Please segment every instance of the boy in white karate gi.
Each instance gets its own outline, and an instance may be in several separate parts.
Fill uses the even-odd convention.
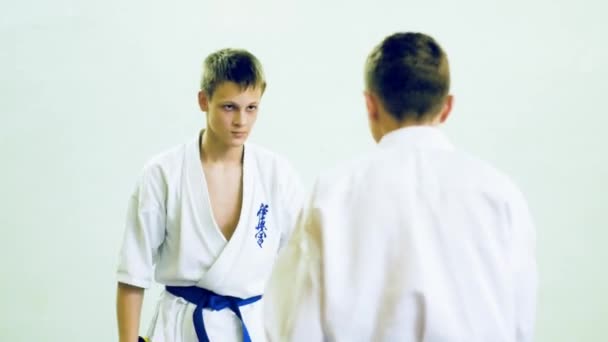
[[[206,128],[189,141],[161,154],[149,161],[143,169],[130,199],[123,245],[121,250],[118,269],[117,313],[120,342],[137,342],[144,289],[148,288],[154,279],[167,288],[161,295],[156,313],[145,338],[153,342],[236,341],[264,341],[262,293],[279,249],[288,239],[301,207],[303,194],[300,180],[285,159],[261,147],[246,142],[256,120],[260,103],[266,84],[261,64],[254,55],[244,50],[222,49],[205,58],[201,88],[198,98],[201,110],[206,113]]]
[[[486,163],[455,148],[438,128],[449,116],[452,105],[448,60],[442,48],[429,36],[416,33],[398,33],[385,38],[369,55],[365,71],[366,88],[365,96],[371,133],[378,145],[375,151],[320,177],[292,239],[281,255],[266,290],[267,333],[271,341],[306,341],[493,342],[532,341],[535,315],[537,276],[535,257],[535,232],[524,198],[509,178]]]

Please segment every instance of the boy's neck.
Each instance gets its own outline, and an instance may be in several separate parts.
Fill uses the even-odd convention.
[[[425,120],[405,120],[399,121],[393,118],[394,117],[386,112],[382,112],[383,119],[380,124],[381,137],[394,131],[406,128],[417,127],[436,127],[441,125],[440,117],[437,115]]]
[[[201,160],[207,164],[241,164],[243,156],[243,145],[235,147],[224,144],[209,130],[205,129],[201,134],[201,144],[200,142]]]

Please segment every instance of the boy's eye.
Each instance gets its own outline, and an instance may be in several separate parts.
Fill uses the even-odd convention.
[[[257,108],[257,105],[250,105],[252,106],[248,106],[248,110],[250,111],[254,111],[257,110],[258,106]]]
[[[223,105],[223,109],[229,111],[233,110],[234,109],[234,105],[230,104],[225,104],[227,105]]]

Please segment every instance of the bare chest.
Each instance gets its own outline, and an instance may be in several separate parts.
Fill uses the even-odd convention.
[[[242,205],[243,190],[242,179],[242,167],[203,167],[207,185],[209,198],[214,219],[219,229],[227,240],[231,238],[239,222]]]

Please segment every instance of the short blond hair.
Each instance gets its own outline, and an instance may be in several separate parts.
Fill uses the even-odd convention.
[[[229,81],[236,83],[244,89],[251,87],[261,87],[263,92],[266,87],[266,82],[262,66],[258,59],[251,53],[243,49],[237,49],[227,48],[215,52],[206,57],[203,67],[200,89],[205,92],[210,99],[214,92],[219,85],[224,82]]]

